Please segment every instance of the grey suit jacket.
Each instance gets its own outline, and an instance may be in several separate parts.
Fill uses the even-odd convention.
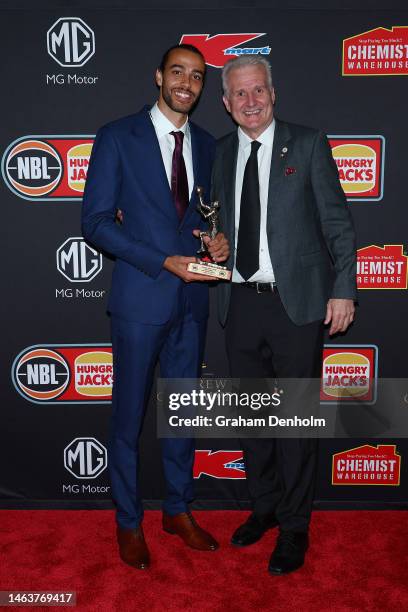
[[[325,318],[328,298],[345,298],[356,299],[356,245],[352,220],[344,194],[339,181],[337,168],[332,156],[330,146],[325,135],[316,130],[276,120],[276,124],[269,182],[267,222],[268,245],[275,276],[281,299],[288,315],[295,324],[301,325]],[[233,247],[227,265],[231,270],[234,262],[235,210],[235,178],[238,147],[238,137],[235,131],[218,140],[212,179],[212,199],[220,202],[220,225]],[[217,289],[219,318],[222,325],[226,323],[230,303],[231,287],[230,283],[220,283]]]

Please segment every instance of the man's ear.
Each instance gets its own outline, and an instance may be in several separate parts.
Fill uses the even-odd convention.
[[[231,113],[231,108],[227,97],[224,94],[223,98],[223,102],[225,106],[228,113]]]
[[[158,87],[161,87],[162,85],[162,80],[163,80],[162,76],[162,72],[158,69],[157,68],[155,75],[156,83]]]
[[[274,88],[272,88],[272,93],[271,95],[272,99],[272,103],[275,104],[276,98],[276,96]]]

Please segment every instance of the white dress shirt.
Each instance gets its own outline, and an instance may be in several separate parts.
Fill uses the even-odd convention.
[[[267,236],[267,214],[269,179],[275,128],[275,119],[256,140],[262,144],[257,153],[259,182],[260,204],[261,211],[260,218],[260,235],[259,268],[248,280],[266,283],[274,282],[275,278],[270,257]],[[232,277],[232,282],[244,282],[244,280],[238,271],[235,266],[238,238],[240,214],[240,207],[242,187],[245,167],[251,151],[251,144],[252,140],[245,134],[241,128],[238,128],[238,136],[239,142],[237,163],[235,189],[235,242],[234,265]]]
[[[179,128],[173,125],[169,119],[162,113],[156,103],[152,108],[150,112],[151,119],[156,132],[169,185],[171,190],[172,159],[175,146],[175,137],[169,133],[175,131],[181,131],[184,133],[183,146],[183,157],[185,162],[190,198],[194,184],[194,179],[192,157],[191,138],[189,125],[187,119],[183,126]]]

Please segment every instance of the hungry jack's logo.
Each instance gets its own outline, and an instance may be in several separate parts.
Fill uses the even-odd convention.
[[[349,345],[341,344],[337,345],[329,344],[324,346],[320,398],[322,404],[337,403],[375,403],[376,399],[378,348],[374,345]]]
[[[366,444],[362,446],[334,454],[332,461],[332,485],[378,485],[399,486],[400,482],[400,478],[401,456],[396,452],[396,445],[382,445],[374,446]]]
[[[204,475],[219,479],[245,479],[246,477],[242,451],[226,450],[210,451],[212,450],[195,450],[195,459],[193,473],[195,480]]]
[[[394,26],[390,28],[379,27],[348,38],[343,41],[343,53],[342,76],[369,76],[408,75],[408,26]]]
[[[403,245],[385,245],[382,247],[375,245],[371,245],[357,250],[357,289],[407,289],[408,275],[408,256],[403,253]]]
[[[332,149],[332,154],[337,166],[342,187],[348,201],[378,201],[383,198],[384,182],[384,165],[385,143],[384,137],[379,135],[367,136],[344,136],[337,135],[328,137]]]
[[[193,45],[200,50],[204,57],[207,65],[217,68],[221,68],[233,57],[241,55],[270,55],[271,49],[268,45],[261,47],[239,47],[238,45],[247,43],[260,37],[265,35],[265,33],[248,33],[224,34],[209,35],[211,34],[183,34],[180,40],[180,43]]]
[[[10,190],[21,198],[34,201],[73,201],[82,199],[93,142],[95,136],[26,136],[13,141],[6,150],[3,156],[1,166],[3,179]]]
[[[110,403],[112,392],[113,377],[112,350],[110,344],[76,345],[65,345],[39,345],[28,347],[17,356],[12,366],[12,379],[14,386],[18,393],[28,400],[35,403]]]

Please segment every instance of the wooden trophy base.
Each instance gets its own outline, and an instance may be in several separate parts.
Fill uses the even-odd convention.
[[[231,272],[224,266],[210,262],[206,261],[201,261],[196,263],[190,263],[187,267],[188,271],[198,274],[215,277],[221,280],[231,280]]]

